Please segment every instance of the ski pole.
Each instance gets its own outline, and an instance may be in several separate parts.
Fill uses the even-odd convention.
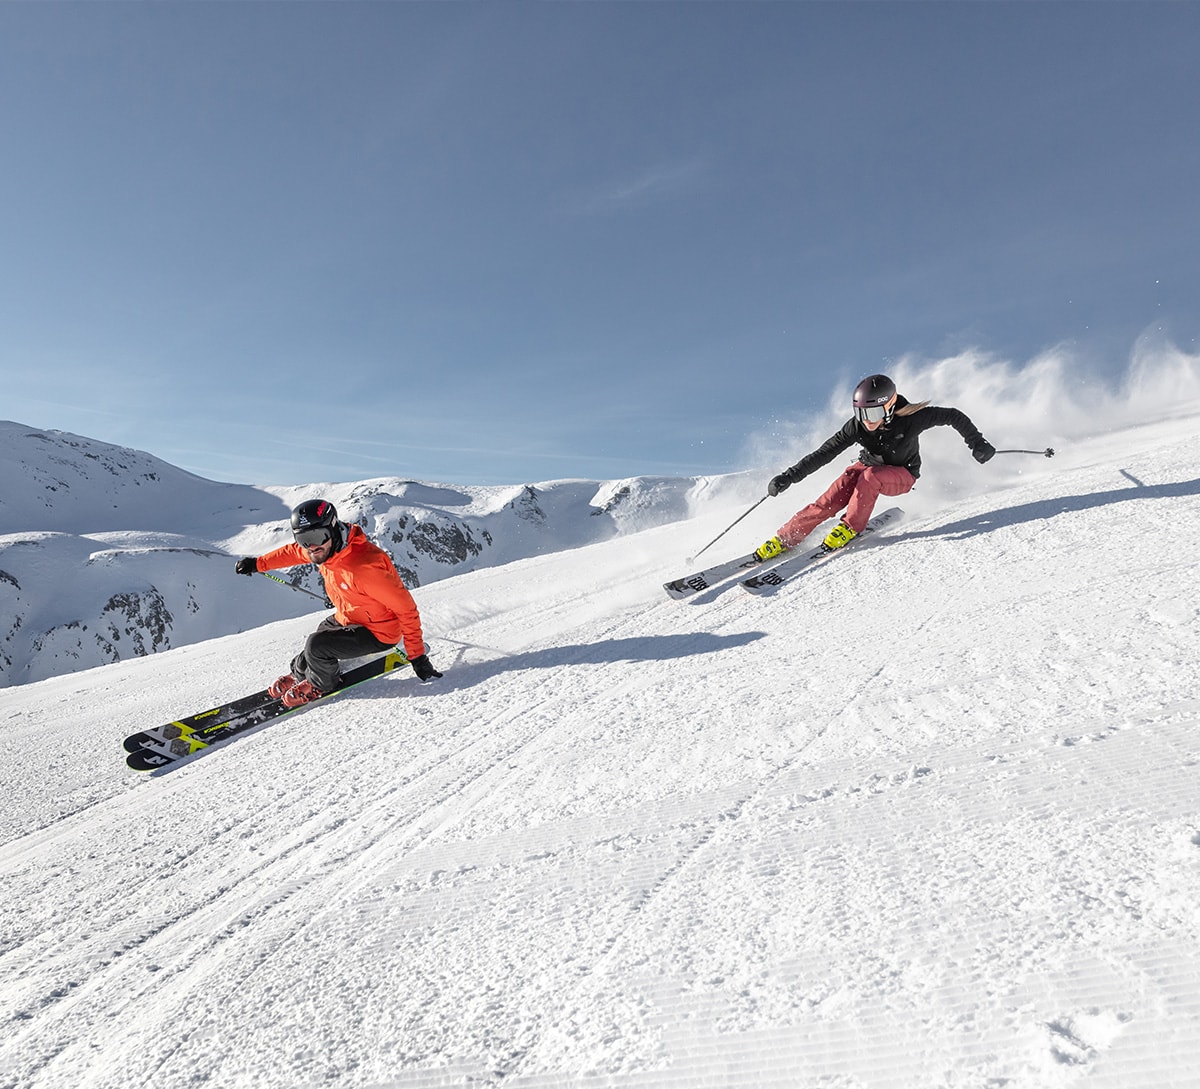
[[[1035,454],[1050,458],[1054,456],[1055,452],[1053,448],[1047,448],[1044,450],[1028,450],[1016,449],[996,450],[995,453],[1000,454]]]
[[[328,606],[328,600],[324,595],[320,595],[296,585],[267,572],[258,572],[282,585],[302,593],[321,601]]]
[[[433,635],[431,638],[455,644],[463,648],[471,648],[478,649],[506,657],[515,657],[516,653],[484,645],[451,638],[443,635]]]
[[[693,556],[687,558],[687,562],[691,563],[708,548],[732,529],[770,496],[763,496],[716,537],[702,548]]]

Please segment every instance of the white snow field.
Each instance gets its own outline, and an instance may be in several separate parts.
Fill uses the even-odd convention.
[[[913,492],[912,517],[882,541],[832,559],[765,600],[733,588],[689,604],[668,601],[660,586],[729,521],[728,512],[441,580],[416,591],[442,680],[423,687],[405,670],[268,725],[157,775],[128,772],[120,740],[127,733],[260,687],[279,672],[320,613],[187,647],[0,691],[0,887],[0,1085],[7,1089],[245,1087],[718,1087],[1031,1089],[1200,1087],[1200,418],[1194,415],[1080,441],[1003,490],[931,504]],[[752,547],[808,495],[807,482],[750,518],[707,555],[718,559]]]

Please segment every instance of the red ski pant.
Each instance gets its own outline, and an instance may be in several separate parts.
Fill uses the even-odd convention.
[[[865,466],[859,462],[849,466],[822,496],[799,511],[778,530],[778,535],[785,547],[792,548],[800,544],[817,525],[845,509],[844,522],[857,533],[861,532],[869,520],[879,495],[896,496],[907,493],[915,485],[915,479],[906,468],[899,466]]]

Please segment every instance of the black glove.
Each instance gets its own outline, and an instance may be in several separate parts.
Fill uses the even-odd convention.
[[[771,479],[768,485],[768,495],[773,497],[778,495],[787,489],[794,482],[786,471],[778,475]]]
[[[972,450],[972,454],[976,461],[982,464],[987,462],[995,455],[996,451],[994,447],[986,440],[982,440]]]
[[[424,683],[436,678],[440,678],[444,675],[436,670],[426,654],[414,658],[410,662],[419,680]]]
[[[251,576],[258,571],[256,558],[252,557],[247,557],[237,561],[235,568],[237,574]]]

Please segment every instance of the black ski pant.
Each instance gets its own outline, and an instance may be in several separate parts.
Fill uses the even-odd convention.
[[[293,659],[290,671],[297,680],[306,679],[322,692],[329,692],[337,687],[340,677],[340,661],[392,649],[393,645],[380,641],[363,625],[342,625],[333,617],[327,617],[306,640],[304,650]]]

